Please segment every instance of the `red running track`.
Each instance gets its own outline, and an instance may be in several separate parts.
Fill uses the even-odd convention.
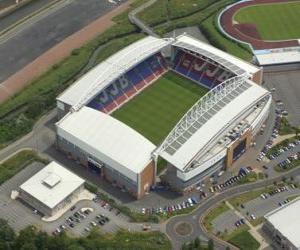
[[[235,38],[244,42],[250,43],[254,50],[269,49],[289,47],[299,46],[298,40],[278,41],[266,41],[258,39],[257,36],[250,36],[249,32],[243,33],[241,28],[237,25],[233,23],[233,16],[242,8],[248,6],[261,4],[266,3],[276,3],[285,2],[298,1],[296,0],[251,0],[253,1],[242,2],[234,5],[223,12],[220,19],[220,23],[226,33]]]

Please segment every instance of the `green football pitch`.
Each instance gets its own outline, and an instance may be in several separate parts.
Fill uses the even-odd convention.
[[[189,108],[202,96],[208,91],[206,88],[200,86],[185,78],[184,78],[173,72],[170,71],[160,78],[154,83],[119,109],[115,111],[112,115],[114,117],[128,125],[143,135],[155,144],[157,145],[163,141],[163,140]]]
[[[300,39],[300,1],[295,2],[289,2],[281,3],[265,4],[255,5],[243,8],[238,11],[234,16],[234,20],[241,24],[244,23],[250,23],[255,24],[258,31],[260,35],[263,40],[277,40]]]

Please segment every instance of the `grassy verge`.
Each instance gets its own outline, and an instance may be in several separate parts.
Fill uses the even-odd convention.
[[[274,168],[275,171],[280,172],[285,172],[290,170],[296,167],[300,166],[300,159],[296,159],[298,160],[294,160],[292,161],[284,167],[285,168],[278,166],[280,165],[276,165]]]
[[[300,136],[296,136],[286,139],[279,143],[274,146],[267,151],[266,156],[268,157],[276,152],[281,148],[288,146],[288,144],[300,139]]]
[[[121,38],[115,39],[108,43],[107,44],[103,50],[97,55],[95,64],[98,64],[103,61],[110,56],[123,48],[140,39],[144,37],[145,37],[145,35],[141,33],[135,33]]]
[[[253,171],[252,172],[243,177],[240,180],[239,179],[237,183],[239,184],[243,184],[255,182],[259,179],[264,177],[260,175]]]
[[[265,219],[264,217],[259,217],[254,220],[249,220],[249,222],[250,222],[253,227],[254,225],[254,227],[259,225],[263,223],[264,223]]]
[[[206,9],[210,6],[220,1],[216,0],[174,0],[170,1],[166,0],[160,0],[155,3],[139,14],[138,17],[146,23],[151,26],[156,26],[163,23],[167,22],[169,20],[174,21],[180,18],[187,18],[192,15]],[[153,18],[154,15],[157,18]]]
[[[299,197],[300,195],[291,195],[293,196],[290,196],[286,199],[290,201],[291,201]]]
[[[244,224],[245,225],[242,225],[237,228],[236,228],[232,231],[230,233],[224,232],[219,235],[218,236],[223,239],[223,240],[228,241],[232,238],[241,233],[246,231],[250,230],[250,227],[248,225]]]
[[[212,15],[203,22],[200,26],[201,31],[202,31],[210,43],[215,46],[231,54],[243,59],[247,61],[249,61],[252,59],[252,55],[249,48],[244,45],[238,43],[227,38],[222,34],[220,32],[217,27],[216,21],[218,14],[219,13],[214,13],[216,14]]]
[[[121,247],[123,249],[162,249],[164,250],[171,249],[171,244],[167,237],[162,233],[157,231],[155,232],[142,232],[138,233],[138,232],[133,233],[125,230],[119,230],[116,234],[112,235],[108,234],[102,234],[96,233],[94,239],[98,239],[98,246],[101,246],[102,249],[117,249]],[[93,237],[91,234],[89,237]],[[97,246],[97,244],[94,245]]]
[[[216,218],[230,209],[225,203],[226,202],[223,202],[218,205],[218,206],[214,208],[207,214],[203,220],[203,224],[208,231],[211,232],[213,228],[212,221]]]
[[[242,250],[253,250],[258,249],[260,245],[258,241],[247,231],[243,231],[241,232],[240,232],[229,238],[231,239],[227,240],[232,244],[236,246]]]
[[[156,32],[161,35],[171,31],[177,28],[181,28],[191,26],[198,26],[202,32],[204,34],[211,44],[238,57],[249,61],[252,57],[250,48],[247,46],[236,42],[225,37],[218,29],[216,21],[218,12],[225,7],[236,0],[222,0],[218,1],[208,0],[195,3],[192,1],[185,0],[180,2],[180,4],[174,4],[174,0],[171,4],[167,4],[166,0],[162,1],[158,1],[143,12],[138,16],[146,23],[155,27]],[[153,15],[157,16],[157,18],[153,19]],[[167,21],[169,15],[169,21]]]
[[[171,213],[167,213],[167,212],[159,214],[159,216],[161,219],[163,221],[175,216],[180,215],[188,214],[195,210],[198,207],[196,206],[192,206],[194,207],[190,207],[183,209],[174,211]]]
[[[299,130],[299,129],[295,127],[291,126],[286,117],[282,117],[280,122],[279,135],[283,135],[292,134],[300,131]]]
[[[27,166],[31,163],[35,161],[38,161],[46,164],[48,162],[47,160],[40,157],[34,151],[30,150],[24,150],[19,152],[13,156],[2,163],[0,165],[0,185],[4,183],[6,181],[11,178],[16,174]]]
[[[241,195],[230,198],[228,201],[236,210],[239,210],[241,204],[244,204],[258,197],[263,193],[271,191],[273,188],[274,187],[270,186],[262,189],[255,190],[241,194]]]

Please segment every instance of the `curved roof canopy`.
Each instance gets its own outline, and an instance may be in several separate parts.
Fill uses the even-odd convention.
[[[77,110],[88,102],[102,90],[120,76],[125,73],[140,62],[159,51],[172,42],[172,39],[162,39],[149,36],[128,46],[110,57],[95,67],[87,73],[76,82],[58,97],[57,100],[72,106],[74,110]]]
[[[114,118],[106,114],[85,106],[78,111],[67,115],[57,123],[57,131],[58,135],[66,139],[86,152],[90,153],[100,160],[107,164],[112,162],[111,167],[115,162],[120,168],[116,170],[127,176],[132,177],[132,179],[136,181],[135,175],[141,172],[151,160],[151,153],[155,150],[156,146],[149,141],[143,136],[128,126]]]
[[[250,107],[262,98],[269,94],[268,91],[242,76],[238,76],[230,79],[217,86],[200,99],[182,118],[156,151],[156,153],[165,159],[183,172],[194,157],[206,149],[207,145],[221,132],[228,127],[242,114]]]
[[[185,35],[178,36],[175,42],[171,45],[189,50],[204,56],[218,63],[229,70],[237,75],[241,75],[246,73],[251,74],[255,73],[260,70],[259,68],[225,52],[192,37],[184,34]]]

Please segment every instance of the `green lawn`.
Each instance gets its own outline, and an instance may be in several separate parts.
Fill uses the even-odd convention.
[[[264,4],[242,8],[234,17],[234,20],[240,23],[252,23],[256,24],[257,29],[263,40],[277,40],[296,39],[300,38],[300,23],[299,19],[300,15],[300,1],[295,2],[291,2],[276,4]]]
[[[236,235],[230,239],[229,240],[230,243],[236,246],[242,250],[253,250],[258,249],[260,245],[259,242],[258,243],[249,232],[245,231],[242,232]]]
[[[202,96],[207,92],[207,89],[203,88],[189,80],[178,75],[172,72],[168,72],[155,83],[143,91],[137,96],[118,110],[113,113],[112,116],[127,124],[142,134],[156,145],[160,143],[167,135],[189,108]]]
[[[46,164],[49,162],[45,159],[43,159],[37,155],[35,151],[29,150],[23,150],[12,156],[0,164],[0,185],[2,184],[9,179],[19,172],[31,163],[35,161],[38,161]]]

